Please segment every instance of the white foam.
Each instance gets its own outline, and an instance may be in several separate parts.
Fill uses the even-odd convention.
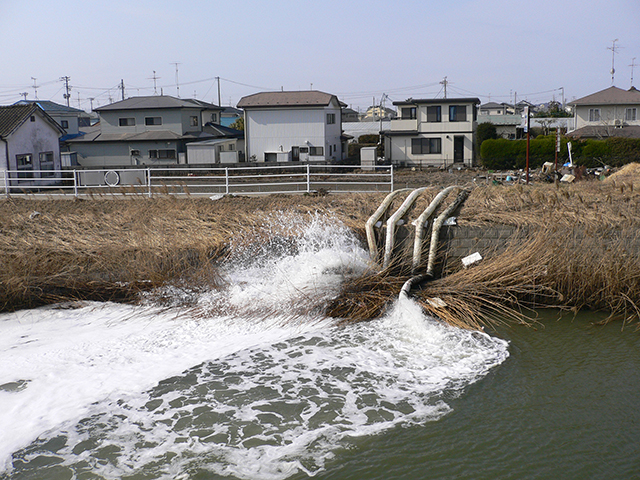
[[[424,316],[414,301],[403,297],[383,319],[339,328],[317,318],[301,316],[295,324],[284,320],[293,305],[325,297],[336,290],[346,271],[361,271],[368,266],[366,254],[345,230],[315,219],[297,234],[297,245],[289,251],[235,258],[228,273],[231,289],[202,296],[201,303],[224,301],[233,306],[269,305],[280,309],[266,318],[219,315],[194,317],[190,311],[93,303],[77,310],[38,309],[0,316],[0,385],[15,382],[16,388],[0,390],[0,431],[14,433],[0,436],[0,471],[10,468],[12,455],[18,455],[27,463],[40,454],[35,439],[65,438],[65,444],[52,453],[78,475],[87,470],[111,479],[143,471],[165,478],[183,478],[195,468],[246,479],[284,479],[303,471],[314,476],[342,449],[363,438],[397,426],[437,420],[451,409],[442,399],[443,392],[454,393],[476,381],[509,356],[505,341],[443,325]],[[99,452],[104,448],[115,449],[106,461]]]

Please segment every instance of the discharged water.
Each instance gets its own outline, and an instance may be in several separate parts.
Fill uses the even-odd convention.
[[[295,242],[240,249],[227,266],[228,287],[218,291],[192,294],[190,308],[88,304],[76,309],[45,308],[0,315],[0,479],[207,479],[211,478],[272,479],[326,478],[337,479],[443,478],[477,479],[638,478],[640,474],[640,340],[638,334],[615,326],[592,327],[586,315],[571,319],[542,318],[537,328],[511,327],[489,335],[450,328],[424,316],[409,298],[395,303],[384,316],[371,322],[340,327],[317,315],[318,305],[331,296],[346,276],[367,269],[368,256],[346,230],[316,218],[304,229]],[[185,295],[177,290],[166,295]]]

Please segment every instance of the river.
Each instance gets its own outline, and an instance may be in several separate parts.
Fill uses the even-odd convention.
[[[511,326],[483,334],[451,328],[423,315],[411,299],[398,300],[379,320],[339,327],[317,313],[347,276],[369,268],[368,255],[347,230],[325,219],[313,218],[294,242],[271,242],[263,246],[238,247],[225,266],[227,287],[213,291],[167,290],[166,297],[177,299],[174,305],[160,307],[150,302],[138,306],[98,303],[41,308],[0,315],[0,479],[301,479],[305,478],[356,479],[624,479],[640,478],[640,339],[638,333],[615,324],[595,327],[596,313],[560,318],[557,312],[541,312],[535,327]],[[299,218],[280,218],[296,224]]]

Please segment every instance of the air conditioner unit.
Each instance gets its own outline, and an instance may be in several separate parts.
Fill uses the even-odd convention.
[[[616,119],[614,123],[615,127],[621,128],[623,125],[623,121],[619,119]]]

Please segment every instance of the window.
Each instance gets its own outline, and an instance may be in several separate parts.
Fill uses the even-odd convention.
[[[145,117],[145,125],[147,126],[162,125],[162,118],[160,117]]]
[[[412,119],[416,119],[416,107],[404,107],[402,108],[401,109],[401,119],[405,120]]]
[[[228,145],[229,151],[235,151],[235,144],[230,144]]]
[[[175,149],[161,149],[157,150],[149,150],[149,158],[160,159],[175,159],[176,157],[176,153]]]
[[[300,153],[307,153],[309,152],[309,148],[307,147],[300,147]]]
[[[628,121],[636,121],[637,119],[637,109],[635,108],[627,108],[626,111],[625,116],[625,120]]]
[[[197,116],[191,116],[190,119],[190,125],[194,127],[196,127],[199,125],[198,118]]]
[[[69,122],[66,120],[61,120],[61,127],[65,129],[68,129],[69,127]]]
[[[449,105],[449,122],[462,122],[466,121],[466,105]]]
[[[131,156],[138,157],[140,156],[140,150],[138,149],[131,149],[130,154]]]
[[[313,147],[309,147],[309,154],[312,156],[322,156],[324,155],[324,151],[323,147],[315,147],[311,146]]]
[[[596,109],[589,109],[589,121],[592,122],[599,122],[600,120],[600,109],[594,108]]]
[[[33,172],[29,172],[29,170],[33,170],[33,160],[31,154],[20,154],[16,156],[17,168],[20,172],[18,174],[18,178],[33,178]]]
[[[335,124],[336,120],[336,116],[335,113],[328,113],[326,117],[327,117],[327,124]]]
[[[35,116],[31,116],[30,119],[31,122],[35,122]]]
[[[119,125],[120,127],[131,126],[135,126],[135,118],[119,118]]]
[[[441,138],[412,138],[411,152],[413,155],[432,154],[437,154],[441,153]]]
[[[53,171],[54,169],[54,156],[53,152],[44,152],[39,154],[40,170],[42,170],[41,174],[41,178],[52,177],[55,175]]]
[[[216,113],[212,113],[211,116],[211,122],[216,123],[218,123],[218,118]]]
[[[441,122],[441,106],[428,106],[427,109],[427,122]]]

